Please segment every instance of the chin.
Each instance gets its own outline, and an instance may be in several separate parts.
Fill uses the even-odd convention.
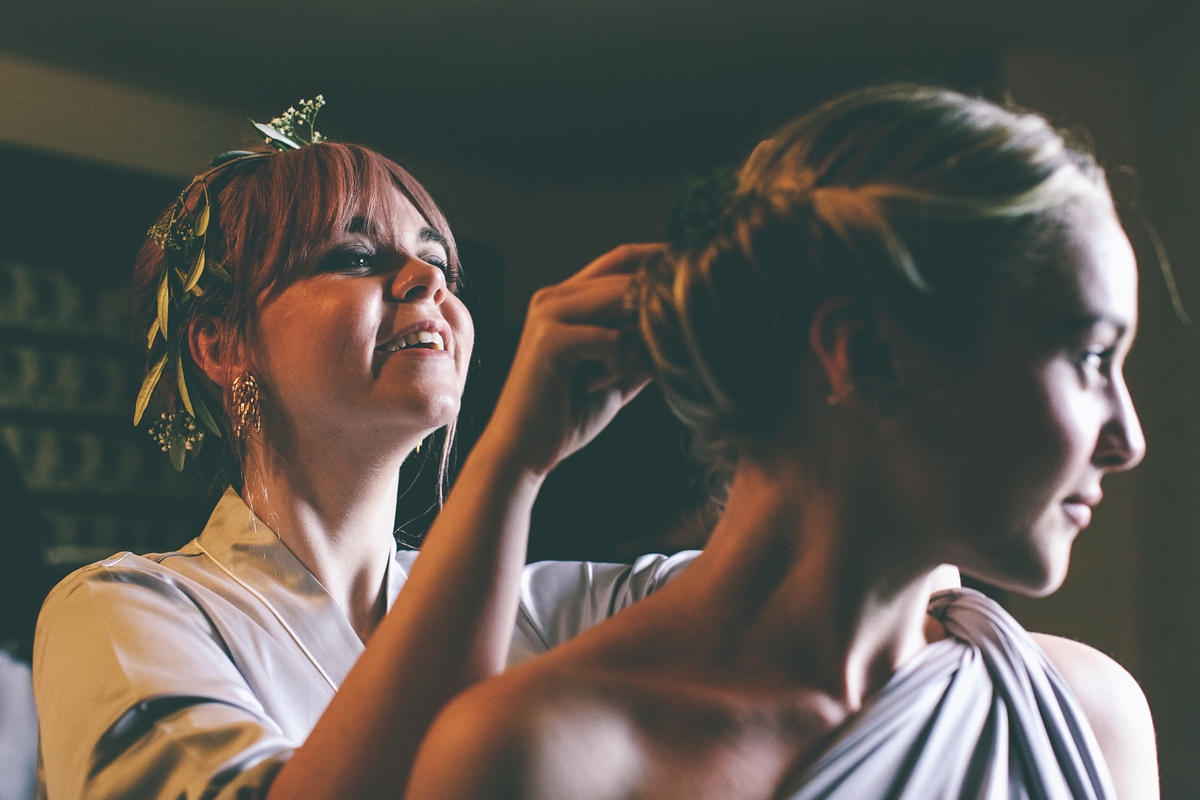
[[[1036,598],[1046,597],[1059,589],[1065,580],[1068,571],[1072,536],[1043,547],[1024,548],[1023,552],[1000,555],[976,566],[961,565],[962,571],[972,577],[1000,588]]]
[[[1053,552],[1041,552],[1035,554],[1023,579],[1018,586],[1012,588],[1031,597],[1040,598],[1051,595],[1061,587],[1065,580],[1068,572],[1070,553],[1070,541],[1065,546],[1055,547]]]
[[[395,398],[382,413],[386,417],[406,427],[416,426],[431,428],[440,428],[450,424],[457,418],[461,404],[461,397],[450,392],[414,395],[410,394]]]

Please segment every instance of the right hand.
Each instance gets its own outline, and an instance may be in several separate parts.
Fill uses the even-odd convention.
[[[649,372],[619,326],[624,303],[635,271],[644,261],[665,249],[661,244],[623,245],[601,256],[578,273],[558,284],[543,288],[533,295],[515,359],[485,435],[495,437],[516,467],[544,477],[558,463],[591,441],[650,380]]]

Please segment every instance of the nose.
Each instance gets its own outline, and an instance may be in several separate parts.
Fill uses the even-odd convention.
[[[444,272],[437,266],[413,257],[408,257],[400,266],[393,275],[390,286],[391,299],[398,302],[416,302],[422,300],[429,300],[438,306],[445,300],[449,293]]]
[[[1102,429],[1098,443],[1095,458],[1098,464],[1112,471],[1128,470],[1137,465],[1143,459],[1146,449],[1145,437],[1136,411],[1124,380],[1121,376],[1114,384],[1114,401],[1112,417]]]

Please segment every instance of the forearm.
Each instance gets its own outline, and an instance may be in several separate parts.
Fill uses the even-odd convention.
[[[531,510],[543,476],[514,467],[507,456],[511,447],[489,428],[468,459],[443,510],[429,533],[399,599],[370,639],[370,643],[308,739],[276,779],[269,797],[274,800],[296,797],[313,798],[401,797],[412,763],[425,732],[443,706],[465,687],[502,669],[513,628]]]
[[[378,798],[402,796],[417,750],[436,715],[459,692],[502,668],[513,629],[532,506],[545,474],[564,458],[589,442],[649,379],[635,358],[630,356],[618,326],[633,269],[660,248],[657,244],[614,249],[565,282],[539,291],[531,303],[518,352],[493,417],[462,470],[413,567],[406,586],[310,736],[277,778],[269,798]],[[580,396],[579,379],[595,369],[585,392]]]

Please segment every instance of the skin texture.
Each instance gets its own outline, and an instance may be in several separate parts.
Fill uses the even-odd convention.
[[[807,767],[859,708],[939,632],[929,626],[925,610],[945,560],[968,572],[1036,595],[1056,589],[1066,572],[1071,542],[1088,521],[1104,474],[1134,466],[1144,454],[1144,440],[1121,373],[1136,327],[1136,265],[1111,208],[1094,208],[1072,216],[1046,276],[1008,297],[972,346],[952,352],[908,336],[879,310],[845,296],[830,297],[817,309],[810,326],[811,355],[800,366],[796,401],[775,431],[743,448],[722,517],[705,551],[683,575],[648,599],[536,661],[475,687],[448,705],[420,752],[408,795],[413,800],[484,798],[768,798]],[[1137,685],[1107,659],[1084,645],[1054,640],[1047,651],[1080,697],[1123,798],[1157,797],[1152,725]]]
[[[423,734],[442,706],[464,688],[502,668],[511,636],[532,503],[548,470],[599,432],[648,379],[615,328],[632,271],[657,245],[626,246],[601,257],[583,272],[535,296],[513,368],[493,418],[465,463],[393,609],[386,613],[383,581],[392,533],[399,467],[410,451],[432,431],[451,422],[459,406],[473,340],[470,317],[448,284],[442,247],[421,234],[427,223],[401,198],[395,242],[376,238],[371,220],[325,244],[295,282],[267,292],[242,347],[222,350],[220,332],[211,321],[194,324],[189,342],[196,362],[219,388],[250,370],[262,384],[262,431],[246,440],[244,499],[329,591],[368,646],[307,740],[276,777],[269,798],[399,798]],[[377,349],[414,326],[440,331],[447,349],[382,352]]]

